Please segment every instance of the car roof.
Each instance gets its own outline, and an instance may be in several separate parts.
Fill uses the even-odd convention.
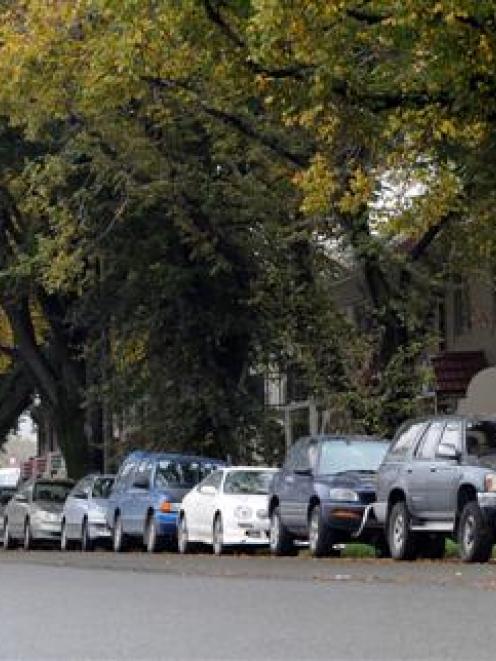
[[[276,472],[280,470],[278,468],[263,466],[222,466],[219,470],[226,472],[231,472],[244,471],[242,472],[251,471]]]
[[[404,424],[415,423],[426,423],[434,421],[470,421],[491,422],[496,423],[496,415],[466,414],[435,414],[431,415],[419,416],[406,420]]]
[[[297,442],[306,440],[325,441],[343,441],[347,443],[360,442],[369,442],[390,443],[389,439],[381,437],[363,434],[318,434],[300,438]]]
[[[222,465],[226,465],[225,461],[217,458],[194,455],[195,454],[187,454],[172,452],[158,452],[138,451],[134,451],[126,457],[125,461],[134,460],[132,459],[139,460],[148,459],[153,461],[165,459],[185,460],[196,461],[205,463],[212,462]]]

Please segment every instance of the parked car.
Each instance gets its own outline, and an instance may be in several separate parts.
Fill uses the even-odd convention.
[[[114,551],[123,551],[130,539],[141,540],[149,552],[155,552],[166,542],[173,543],[177,538],[177,518],[181,501],[186,493],[213,471],[225,464],[222,460],[170,453],[133,452],[123,463],[117,475],[107,503],[107,521],[112,530],[113,545]]]
[[[192,543],[203,543],[212,545],[215,554],[220,556],[226,547],[240,545],[259,545],[268,544],[269,523],[268,512],[268,496],[270,485],[277,470],[272,468],[238,467],[225,467],[212,473],[184,497],[180,509],[178,525],[178,546],[180,553],[187,553]]]
[[[4,534],[3,533],[3,523],[4,511],[6,506],[15,493],[16,491],[16,487],[6,487],[2,486],[0,489],[0,533]]]
[[[384,527],[393,559],[401,560],[412,559],[418,556],[437,558],[444,556],[446,536],[458,540],[460,557],[467,562],[486,562],[491,556],[496,529],[496,418],[455,416],[435,416],[409,421],[400,428],[378,473],[377,490],[377,502],[374,506],[375,516]]]
[[[97,542],[111,541],[111,531],[106,519],[107,500],[114,481],[114,475],[89,475],[78,482],[69,494],[65,502],[62,514],[61,531],[61,550],[67,550],[76,542],[84,552],[92,550]]]
[[[363,531],[362,520],[367,507],[375,500],[375,476],[389,446],[387,441],[368,437],[340,436],[315,436],[301,439],[290,448],[283,466],[272,484],[269,503],[270,529],[270,547],[274,556],[295,553],[295,540],[308,540],[311,552],[315,557],[332,554],[334,545],[349,542],[360,532],[360,540],[382,545],[382,531],[371,522]]]
[[[31,549],[39,541],[59,542],[61,531],[61,521],[63,505],[69,492],[74,487],[74,482],[69,480],[37,479],[23,483],[7,505],[4,512],[4,548],[8,549],[20,542],[22,542],[25,549]]]

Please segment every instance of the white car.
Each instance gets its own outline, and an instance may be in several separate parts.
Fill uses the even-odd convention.
[[[75,543],[79,545],[83,551],[91,551],[97,542],[111,542],[111,532],[106,519],[106,508],[108,495],[113,485],[114,475],[89,475],[78,482],[68,496],[65,502],[62,514],[61,527],[61,551],[69,550]]]
[[[224,467],[211,474],[185,496],[181,504],[178,521],[178,548],[181,553],[187,553],[192,543],[204,543],[212,546],[215,554],[220,555],[227,546],[258,545],[268,544],[270,523],[268,516],[268,494],[270,485],[277,469],[252,467]]]

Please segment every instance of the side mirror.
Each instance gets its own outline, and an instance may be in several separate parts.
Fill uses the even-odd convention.
[[[448,443],[444,443],[439,446],[436,456],[439,457],[437,458],[458,460],[461,456],[461,452],[455,445]]]
[[[303,476],[312,477],[313,473],[312,469],[308,467],[309,468],[305,468],[295,469],[294,472],[296,475]]]
[[[204,495],[213,496],[217,495],[217,490],[214,486],[210,485],[207,485],[200,487],[199,492]]]
[[[148,489],[150,485],[150,482],[148,477],[144,476],[139,476],[134,480],[133,485],[133,487],[141,489]]]

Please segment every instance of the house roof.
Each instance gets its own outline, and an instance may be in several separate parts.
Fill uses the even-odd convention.
[[[433,357],[432,360],[435,376],[435,389],[438,394],[465,394],[467,388],[470,382],[476,373],[488,366],[486,357],[484,351],[466,351],[462,352],[445,352]]]

